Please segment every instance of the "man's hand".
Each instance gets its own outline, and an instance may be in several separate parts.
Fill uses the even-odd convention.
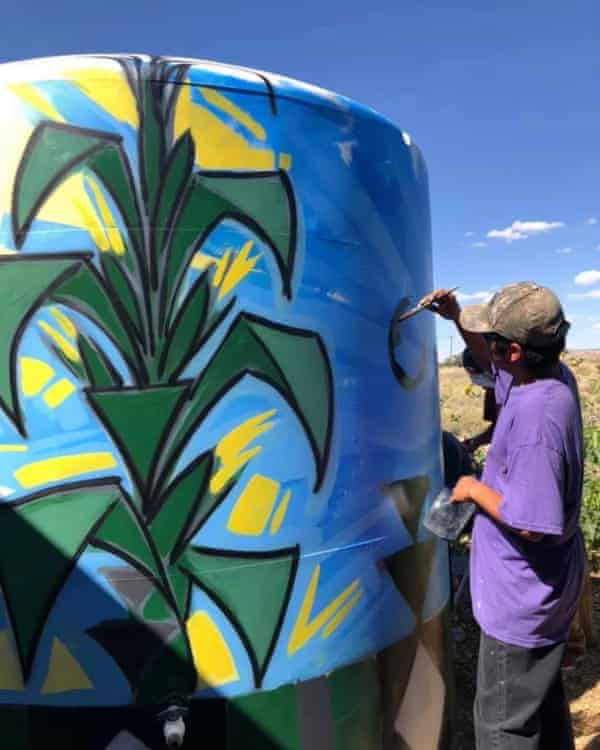
[[[478,480],[471,476],[465,475],[467,476],[461,476],[452,491],[451,496],[452,502],[476,501],[477,489],[481,484]]]
[[[449,293],[444,289],[437,289],[421,299],[419,304],[438,314],[445,319],[457,322],[460,314],[461,309],[454,293]]]

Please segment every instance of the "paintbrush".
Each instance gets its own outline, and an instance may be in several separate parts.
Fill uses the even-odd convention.
[[[430,305],[425,305],[420,303],[414,307],[403,313],[395,319],[394,323],[399,323],[404,321],[412,317],[422,311],[428,309],[430,309]],[[457,286],[450,289],[445,294],[438,298],[435,302],[436,303],[443,299],[454,292],[460,287]]]

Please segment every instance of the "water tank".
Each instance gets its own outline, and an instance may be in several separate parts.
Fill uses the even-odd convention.
[[[433,287],[426,166],[411,137],[374,112],[339,95],[273,74],[206,61],[93,54],[0,65],[0,292],[3,324],[0,330],[0,585],[0,707],[3,746],[13,749],[58,746],[89,749],[162,747],[159,713],[171,705],[186,707],[186,747],[374,750],[403,747],[432,750],[446,743],[450,686],[445,644],[449,593],[446,548],[421,526],[422,513],[442,485],[434,326],[429,313],[398,324],[396,316]]]

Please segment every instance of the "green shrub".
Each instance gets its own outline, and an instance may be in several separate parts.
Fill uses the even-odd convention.
[[[600,428],[587,425],[584,429],[585,453],[585,470],[580,524],[583,532],[589,557],[594,567],[599,565],[598,555],[600,551]]]

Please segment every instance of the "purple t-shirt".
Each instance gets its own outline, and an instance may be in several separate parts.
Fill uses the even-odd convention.
[[[472,604],[475,617],[484,632],[498,640],[525,647],[539,647],[566,640],[569,628],[576,611],[583,581],[584,547],[579,525],[579,516],[583,471],[583,446],[579,406],[576,397],[569,386],[557,379],[544,379],[519,387],[512,386],[501,411],[487,456],[482,481],[502,496],[499,511],[505,525],[496,522],[483,512],[476,515],[472,536],[470,571]],[[526,540],[507,527],[543,533],[544,537],[539,543]]]
[[[513,383],[513,378],[508,372],[496,367],[492,362],[491,369],[494,379],[494,396],[497,407],[503,407],[507,400]],[[579,394],[576,380],[569,368],[561,362],[559,365],[559,379],[564,383],[569,386],[575,397],[579,408],[580,408]]]

